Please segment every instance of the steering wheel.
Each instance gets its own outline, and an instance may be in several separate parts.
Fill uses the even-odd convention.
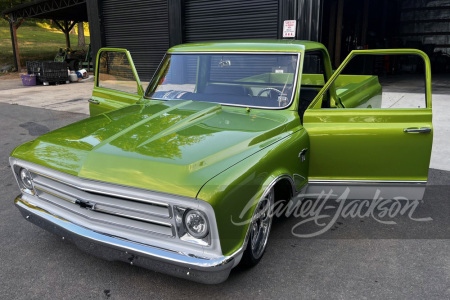
[[[180,99],[180,97],[189,92],[183,91],[170,90],[168,91],[164,91],[161,97],[161,99]]]
[[[279,93],[280,96],[282,93],[283,92],[275,88],[269,87],[266,88],[264,88],[260,91],[259,92],[257,95],[257,97],[261,96],[264,92],[270,91],[274,91]]]

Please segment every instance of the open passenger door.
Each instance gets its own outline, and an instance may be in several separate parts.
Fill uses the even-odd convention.
[[[143,97],[144,91],[139,78],[137,72],[130,54],[126,49],[110,48],[103,48],[98,51],[95,74],[95,83],[92,97],[89,101],[90,116],[94,116],[106,112],[124,107],[135,103]]]
[[[409,199],[422,199],[427,181],[433,138],[432,128],[431,71],[429,57],[424,53],[417,50],[401,49],[403,50],[359,50],[351,52],[309,106],[304,115],[304,126],[309,135],[311,151],[309,171],[309,184],[308,193],[319,193],[324,190],[328,191],[331,187],[338,198],[348,187],[350,192],[346,199],[372,199],[381,197],[388,200],[397,197]],[[357,66],[365,66],[366,70],[362,76],[348,75],[353,69],[352,63]],[[384,78],[390,74],[402,82],[397,86]],[[411,61],[421,63],[423,67],[411,68]],[[378,76],[367,76],[368,70],[379,70],[374,73]],[[408,77],[415,79],[409,85],[403,84]],[[330,97],[338,107],[329,107]],[[423,92],[417,93],[419,84],[423,85]],[[338,86],[340,82],[346,82],[346,86]],[[388,83],[381,92],[381,85]],[[398,86],[399,92],[392,91]]]

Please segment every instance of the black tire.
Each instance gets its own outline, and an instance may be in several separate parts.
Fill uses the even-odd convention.
[[[69,70],[74,71],[78,71],[79,67],[79,61],[75,59],[76,60],[73,60],[69,61]]]
[[[265,253],[272,224],[273,216],[271,209],[273,207],[274,199],[274,191],[272,188],[258,204],[249,227],[248,239],[246,248],[244,251],[241,261],[241,265],[248,267],[256,266],[260,261]]]
[[[249,243],[248,241],[247,246],[244,252],[240,263],[243,267],[247,268],[251,268],[257,265],[260,261],[264,255],[265,251],[264,252],[259,258],[255,258],[255,257],[252,253],[250,242]]]

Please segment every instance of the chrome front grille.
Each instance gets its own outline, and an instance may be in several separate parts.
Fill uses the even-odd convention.
[[[114,196],[105,193],[94,192],[78,187],[70,183],[64,182],[41,174],[36,172],[31,172],[37,197],[48,204],[61,211],[67,213],[65,217],[72,215],[77,217],[72,220],[74,223],[81,218],[84,222],[88,222],[90,227],[94,227],[107,225],[113,229],[114,227],[119,228],[123,231],[128,231],[134,233],[172,237],[176,237],[175,227],[172,223],[172,210],[170,205],[156,201],[152,201],[147,199],[130,199],[130,197]],[[87,224],[77,224],[82,226]]]
[[[83,235],[92,232],[100,234],[105,242],[120,239],[132,243],[138,248],[142,246],[150,246],[155,249],[162,249],[176,253],[182,253],[194,257],[221,257],[222,253],[214,211],[213,207],[205,201],[180,195],[165,193],[147,189],[103,181],[94,180],[73,175],[36,164],[10,157],[10,164],[22,193],[16,205],[22,205],[58,220],[57,226],[62,226],[67,230],[75,232],[84,229]],[[200,244],[196,241],[182,239],[185,231],[179,231],[182,221],[178,212],[189,209],[199,210],[207,215],[210,228],[208,244]],[[26,169],[31,174],[33,185],[33,190],[25,189],[20,180],[19,173],[22,168]]]

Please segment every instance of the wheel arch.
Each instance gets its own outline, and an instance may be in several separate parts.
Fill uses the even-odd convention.
[[[255,212],[256,205],[260,202],[265,198],[272,188],[275,189],[275,197],[274,201],[279,200],[290,200],[291,196],[292,198],[296,192],[295,185],[294,181],[290,175],[286,174],[283,174],[278,176],[274,179],[267,185],[255,206],[253,207],[252,216],[252,220]],[[248,240],[249,236],[249,226],[246,233],[244,242],[242,246],[245,250]],[[288,199],[282,199],[284,195],[288,195]],[[277,189],[279,194],[277,196]]]

